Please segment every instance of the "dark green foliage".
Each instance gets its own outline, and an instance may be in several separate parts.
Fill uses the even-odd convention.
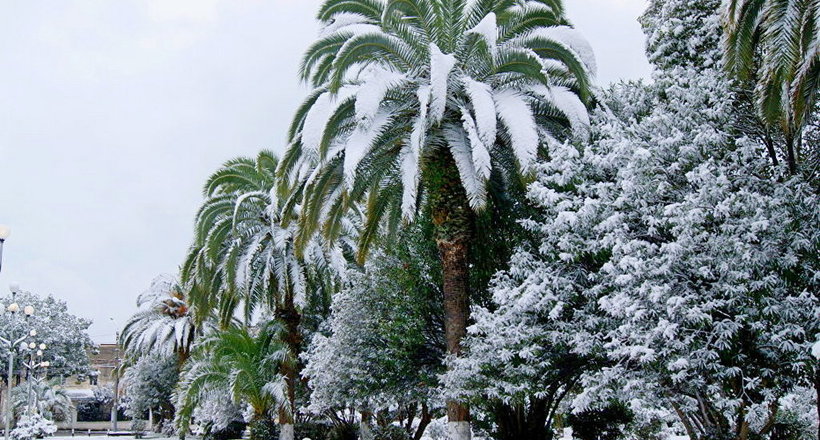
[[[248,425],[241,421],[232,421],[225,429],[213,431],[209,430],[203,437],[203,440],[228,440],[241,438],[244,431]]]
[[[250,438],[250,440],[274,440],[278,439],[278,425],[272,420],[268,418],[257,418],[252,420],[248,426]]]
[[[634,419],[634,414],[624,403],[615,401],[610,403],[606,406],[602,408],[591,409],[575,414],[569,414],[567,418],[568,425],[572,428],[574,437],[580,440],[616,440],[622,437],[625,426],[629,425]]]
[[[374,436],[372,440],[410,440],[409,434],[401,427],[395,425],[389,424],[390,425],[376,427],[373,431]]]
[[[313,440],[325,439],[326,440],[356,440],[359,438],[358,427],[353,423],[337,423],[330,427],[327,431],[326,437],[309,437]]]
[[[327,423],[321,421],[311,420],[309,421],[301,422],[297,422],[294,427],[294,439],[300,440],[306,438],[313,440],[329,439],[330,434],[334,427],[331,426]],[[344,438],[343,436],[340,440]]]

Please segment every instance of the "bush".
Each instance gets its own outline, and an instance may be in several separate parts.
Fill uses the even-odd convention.
[[[320,440],[324,439],[329,440],[358,440],[358,428],[355,424],[349,423],[340,423],[329,427],[326,426],[327,432],[326,437],[308,437],[313,440]]]
[[[278,426],[274,421],[268,418],[259,419],[251,420],[248,426],[250,436],[250,440],[274,440],[278,439]]]
[[[57,431],[56,425],[51,421],[38,414],[32,415],[25,415],[21,417],[17,424],[17,427],[11,431],[10,436],[12,440],[29,440],[37,438],[42,438],[47,435],[51,435]]]
[[[134,419],[131,424],[131,430],[134,434],[135,438],[140,439],[143,437],[145,430],[147,426],[147,421],[140,419]]]
[[[203,440],[224,440],[237,439],[241,438],[244,431],[248,425],[241,421],[233,421],[225,428],[217,430],[207,429],[203,436]]]

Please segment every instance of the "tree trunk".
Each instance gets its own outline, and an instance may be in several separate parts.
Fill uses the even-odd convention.
[[[361,420],[359,426],[359,440],[373,440],[374,436],[371,427],[371,423],[372,413],[368,410],[361,410]]]
[[[469,316],[469,279],[468,264],[469,246],[473,236],[475,214],[470,207],[454,160],[447,149],[438,149],[430,159],[428,180],[432,219],[435,229],[435,235],[442,265],[444,320],[447,354],[459,356],[462,350],[461,342],[466,333],[466,328]],[[452,400],[446,402],[448,421],[448,439],[453,440],[469,440],[471,436],[469,407],[463,402]]]
[[[502,403],[498,403],[493,412],[495,416],[499,432],[499,440],[552,440],[552,432],[547,426],[547,420],[549,416],[549,410],[546,399],[533,399],[527,406],[520,404],[510,405]]]
[[[797,160],[795,154],[795,141],[794,134],[791,132],[785,134],[785,138],[787,158],[787,162],[790,174],[795,175],[797,172]]]
[[[415,432],[413,436],[413,440],[421,440],[425,431],[427,427],[432,421],[432,416],[426,403],[422,403],[422,411],[420,420]]]
[[[279,440],[294,440],[294,426],[292,422],[292,418],[288,418],[288,423],[282,421],[282,414],[283,412],[280,408],[280,431]]]
[[[295,397],[299,379],[298,361],[302,343],[302,339],[299,327],[301,320],[301,316],[294,305],[292,295],[287,294],[281,307],[275,311],[275,318],[284,325],[285,333],[283,340],[287,345],[291,355],[291,362],[282,362],[280,372],[285,378],[287,389],[287,407],[280,408],[278,416],[281,427],[280,436],[281,440],[293,440],[294,436]]]
[[[466,333],[467,320],[469,315],[469,296],[466,288],[468,279],[466,258],[468,250],[466,242],[462,241],[448,242],[441,240],[438,244],[443,266],[443,282],[445,321],[445,332],[447,348],[447,353],[453,355],[461,355],[461,342]],[[470,438],[469,411],[467,405],[453,400],[447,402],[447,412],[450,436],[450,440],[465,440]]]

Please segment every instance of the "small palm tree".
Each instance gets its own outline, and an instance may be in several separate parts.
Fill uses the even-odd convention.
[[[326,0],[318,13],[324,27],[321,37],[306,51],[301,70],[302,78],[316,88],[299,109],[290,130],[291,143],[278,169],[283,181],[295,186],[285,208],[300,212],[298,245],[319,233],[333,241],[346,212],[361,206],[367,216],[358,244],[360,260],[385,228],[390,232],[422,211],[431,216],[443,267],[446,341],[449,353],[459,354],[469,315],[468,252],[474,241],[475,214],[488,208],[488,185],[501,182],[493,191],[521,185],[529,179],[533,164],[549,145],[587,132],[590,83],[596,66],[588,44],[567,24],[561,1],[465,0]],[[463,432],[469,416],[466,406],[456,402],[448,402],[448,418]]]
[[[253,412],[251,425],[263,425],[270,424],[276,410],[283,406],[287,399],[287,386],[281,376],[277,373],[283,363],[294,363],[288,348],[278,337],[281,331],[276,324],[264,326],[257,330],[252,330],[245,327],[233,325],[213,333],[196,346],[189,363],[183,369],[178,390],[178,421],[180,432],[186,432],[193,410],[199,403],[201,399],[209,395],[209,390],[229,389],[235,402],[247,403]]]
[[[123,329],[120,337],[120,341],[126,352],[135,357],[148,353],[159,353],[178,356],[180,364],[184,363],[188,356],[197,331],[187,300],[187,295],[175,277],[165,274],[155,278],[148,289],[137,298],[138,311],[130,317]]]
[[[820,81],[820,2],[793,0],[727,0],[724,15],[725,38],[724,45],[726,67],[742,81],[755,84],[754,92],[758,115],[765,124],[782,132],[785,141],[786,159],[791,171],[796,172],[798,159],[797,152],[802,130],[813,110]]]
[[[31,385],[31,394],[29,394],[29,383],[23,383],[17,386],[12,389],[12,405],[15,416],[19,417],[27,411],[31,410],[49,420],[64,420],[70,413],[72,403],[70,398],[60,386],[60,379],[52,379],[51,381],[45,380],[35,380]],[[29,400],[33,404],[33,408],[29,408]]]
[[[222,325],[230,325],[238,307],[243,307],[246,326],[257,309],[271,310],[284,330],[282,338],[289,346],[292,358],[297,359],[302,348],[302,337],[300,332],[301,310],[311,296],[323,296],[332,290],[333,281],[325,248],[315,240],[311,242],[308,252],[301,256],[297,255],[294,243],[294,228],[282,227],[281,198],[277,196],[276,171],[279,159],[272,153],[263,150],[256,158],[238,158],[227,162],[209,178],[204,191],[206,198],[196,217],[196,237],[182,270],[183,281],[192,286],[192,303],[197,310],[216,309]],[[298,365],[290,363],[281,363],[282,373],[288,380],[288,408],[283,408],[279,418],[283,424],[292,424],[291,415],[295,410],[295,390],[299,381]],[[336,260],[344,262],[339,246],[329,251],[336,256]]]

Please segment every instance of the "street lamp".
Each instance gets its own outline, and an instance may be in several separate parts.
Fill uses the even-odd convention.
[[[6,399],[5,430],[5,438],[8,440],[10,435],[10,428],[12,416],[11,399],[11,392],[14,369],[14,357],[16,349],[26,350],[30,346],[24,342],[28,337],[36,335],[36,331],[26,331],[21,337],[15,337],[15,323],[19,320],[18,316],[21,308],[15,301],[16,294],[20,291],[19,286],[14,284],[10,286],[12,296],[11,304],[4,308],[9,315],[7,320],[9,332],[8,339],[4,337],[0,336],[0,344],[8,350],[8,383]],[[34,313],[35,309],[31,306],[26,306],[22,308],[25,321],[27,322]],[[0,232],[4,232],[1,228]]]
[[[51,364],[47,361],[43,361],[44,350],[46,349],[46,344],[42,343],[38,344],[32,342],[27,346],[30,350],[28,363],[22,362],[28,371],[27,409],[26,407],[27,413],[32,414],[36,413],[36,408],[37,396],[35,395],[32,401],[32,394],[33,386],[36,382],[39,387],[40,381],[37,377],[37,369],[41,368],[45,369]]]
[[[0,225],[0,269],[2,269],[2,254],[4,241],[10,236],[11,232],[10,228],[8,226],[4,225]]]

